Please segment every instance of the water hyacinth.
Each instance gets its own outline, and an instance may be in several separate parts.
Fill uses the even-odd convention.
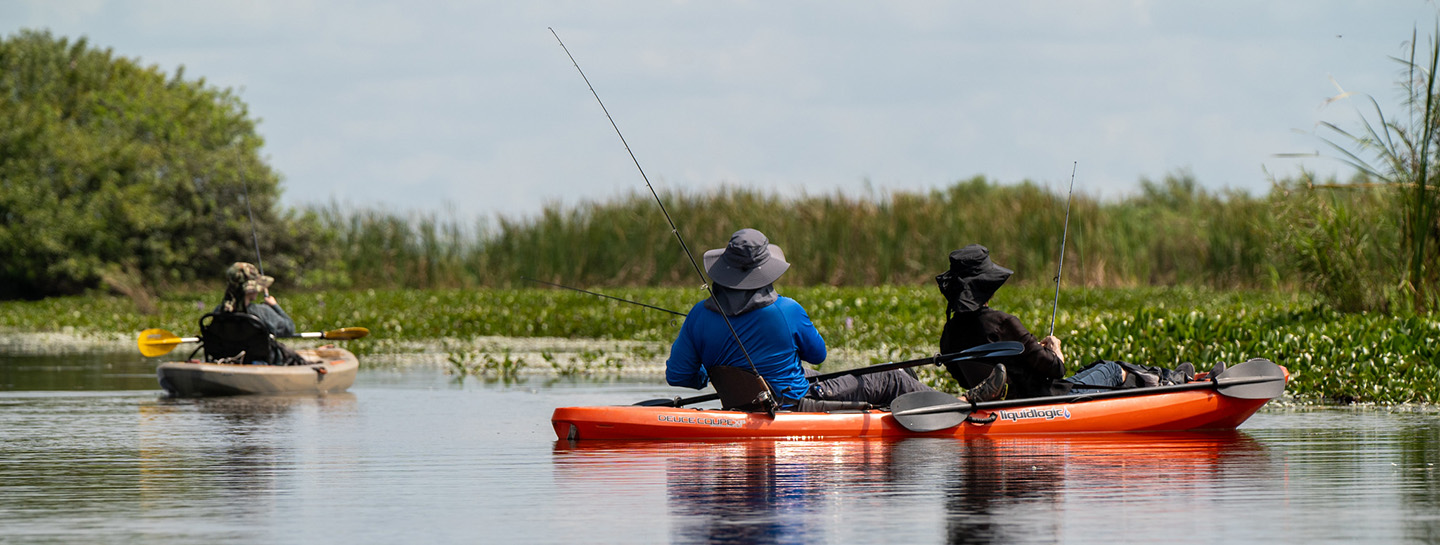
[[[1055,332],[1063,339],[1071,373],[1098,358],[1167,366],[1190,360],[1203,372],[1219,360],[1232,364],[1262,356],[1288,368],[1293,377],[1287,392],[1302,400],[1393,403],[1440,402],[1440,322],[1420,317],[1338,312],[1305,295],[1180,288],[1064,289]],[[663,361],[665,349],[683,320],[668,313],[565,290],[536,288],[524,289],[371,290],[298,293],[281,299],[301,329],[315,330],[354,325],[371,328],[372,336],[345,344],[360,355],[404,350],[402,343],[497,336],[645,341],[645,345],[566,363],[540,357],[524,359],[524,369],[564,374],[625,371],[633,360]],[[835,355],[823,370],[934,355],[944,320],[944,302],[930,285],[863,287],[780,287],[780,292],[803,303]],[[201,295],[173,295],[160,300],[156,316],[138,315],[129,299],[108,296],[53,298],[34,302],[0,302],[0,331],[65,331],[130,340],[142,328],[160,327],[185,335],[195,334],[195,319],[213,304]],[[1017,316],[1039,337],[1049,326],[1053,293],[1049,287],[1016,285],[1000,290],[991,305]],[[704,295],[695,288],[617,288],[603,290],[604,294],[685,313]],[[455,351],[455,365],[473,374],[487,370],[513,373],[518,356]],[[956,388],[939,368],[925,368],[920,374],[942,388]]]

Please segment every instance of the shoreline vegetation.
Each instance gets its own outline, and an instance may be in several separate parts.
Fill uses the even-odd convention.
[[[1288,368],[1292,376],[1287,392],[1295,401],[1311,403],[1440,403],[1440,321],[1381,313],[1340,313],[1305,293],[1142,287],[1134,288],[1063,288],[1055,333],[1064,340],[1070,373],[1099,358],[1169,366],[1188,360],[1204,371],[1220,360],[1232,364],[1262,356]],[[281,301],[302,330],[355,326],[371,328],[372,336],[343,344],[363,358],[395,365],[439,365],[458,377],[504,380],[535,373],[571,376],[658,374],[681,320],[667,313],[561,289],[485,289],[330,290],[288,294]],[[933,355],[943,323],[944,302],[932,286],[791,287],[781,284],[779,291],[804,303],[832,352],[821,372]],[[157,299],[155,314],[141,314],[127,297],[97,295],[0,302],[0,333],[58,333],[57,342],[79,337],[110,343],[122,340],[133,350],[134,334],[155,326],[186,336],[195,334],[195,320],[214,305],[217,292],[166,295]],[[1053,287],[1020,284],[1001,291],[991,305],[1016,315],[1039,336],[1049,327]],[[613,288],[605,294],[686,313],[701,296],[700,290],[683,288]],[[952,393],[957,387],[941,368],[920,368],[925,380]],[[182,360],[189,350],[182,346],[167,357]]]
[[[0,100],[16,130],[0,132],[0,218],[0,331],[108,337],[155,326],[193,335],[196,319],[217,302],[221,272],[234,261],[262,257],[284,304],[302,327],[365,326],[376,334],[346,345],[375,360],[420,351],[433,354],[457,376],[506,377],[538,368],[561,374],[628,372],[635,362],[661,361],[680,322],[668,314],[562,290],[541,289],[527,278],[572,286],[684,312],[700,297],[690,264],[648,194],[633,192],[602,201],[547,205],[536,215],[461,220],[436,214],[331,206],[290,209],[278,206],[282,181],[263,159],[255,120],[236,93],[97,48],[43,31],[25,30],[0,41]],[[1186,172],[1140,181],[1137,193],[1111,200],[1086,195],[1082,179],[1072,205],[1057,333],[1064,340],[1072,371],[1098,358],[1171,366],[1189,360],[1200,369],[1262,356],[1291,369],[1291,393],[1303,401],[1440,403],[1440,188],[1432,157],[1440,152],[1440,31],[1438,26],[1426,48],[1413,32],[1399,85],[1408,100],[1400,115],[1382,115],[1372,99],[1357,128],[1321,124],[1336,157],[1359,173],[1350,180],[1280,179],[1264,194],[1207,190]],[[1016,275],[993,305],[1015,314],[1038,335],[1047,329],[1066,196],[1027,179],[1009,184],[978,176],[929,191],[782,196],[773,191],[730,187],[704,193],[662,188],[660,195],[693,252],[719,247],[740,227],[761,229],[796,263],[778,287],[806,305],[842,366],[929,356],[941,329],[943,306],[932,284],[951,250],[979,242]],[[579,348],[557,341],[536,350],[501,338],[639,343]],[[925,368],[924,378],[953,391],[949,378]],[[476,180],[491,185],[525,180]]]

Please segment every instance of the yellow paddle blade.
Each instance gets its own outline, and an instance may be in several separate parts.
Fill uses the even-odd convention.
[[[369,332],[367,328],[361,327],[346,327],[324,332],[323,338],[328,339],[333,339],[350,340],[362,338],[368,336]]]
[[[140,352],[146,357],[155,357],[169,353],[184,340],[170,332],[162,329],[146,329],[140,333],[137,344]]]

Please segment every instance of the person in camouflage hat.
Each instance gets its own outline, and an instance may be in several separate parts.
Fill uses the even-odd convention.
[[[236,262],[227,269],[226,275],[229,286],[238,287],[246,293],[268,293],[268,288],[274,281],[273,277],[263,275],[255,265],[244,262]]]
[[[263,275],[256,265],[245,262],[236,262],[226,270],[227,288],[221,304],[216,308],[214,312],[247,312],[260,318],[274,336],[281,337],[293,336],[295,332],[294,322],[280,306],[277,299],[267,290],[275,282],[272,277]]]

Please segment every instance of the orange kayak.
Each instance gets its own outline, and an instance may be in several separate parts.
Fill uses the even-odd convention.
[[[727,410],[644,406],[557,407],[552,415],[552,425],[559,440],[626,439],[630,440],[879,438],[948,436],[960,438],[1015,434],[1056,434],[1149,431],[1234,430],[1270,400],[1225,395],[1223,381],[1218,387],[1206,381],[1176,386],[976,404],[971,406],[968,417],[954,427],[919,433],[902,426],[888,410],[876,410],[821,413],[779,412],[774,415]]]

